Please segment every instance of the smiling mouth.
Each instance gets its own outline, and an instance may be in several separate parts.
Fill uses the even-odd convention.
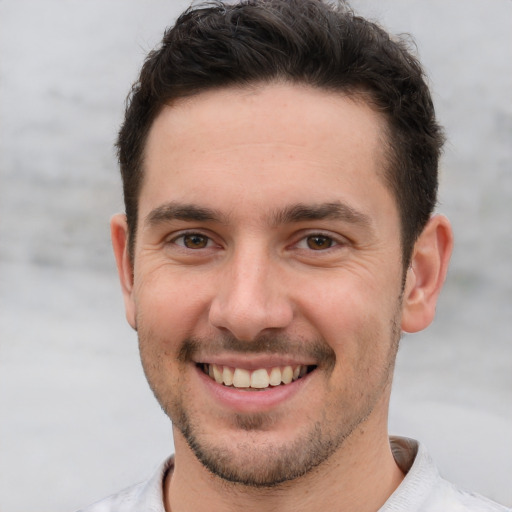
[[[252,371],[241,368],[235,368],[213,364],[203,363],[197,363],[199,369],[217,383],[229,387],[244,389],[262,390],[289,384],[300,379],[315,369],[315,365],[291,365],[257,369]]]

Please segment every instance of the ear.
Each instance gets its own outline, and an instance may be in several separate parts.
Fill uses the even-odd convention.
[[[435,315],[436,304],[439,294],[444,283],[453,246],[453,235],[451,226],[447,218],[441,215],[436,215],[431,218],[415,243],[410,266],[407,272],[402,305],[402,330],[406,332],[416,332],[426,328],[432,321]]]
[[[111,233],[111,238],[123,295],[124,299],[126,316],[128,322],[132,328],[136,330],[136,311],[133,293],[133,267],[129,252],[129,241],[127,221],[125,214],[115,214],[110,221]]]

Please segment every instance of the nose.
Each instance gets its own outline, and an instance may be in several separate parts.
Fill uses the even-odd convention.
[[[217,290],[209,311],[209,319],[211,324],[218,329],[228,331],[239,340],[248,341],[254,340],[261,334],[268,330],[284,329],[290,324],[293,318],[293,307],[287,293],[287,289],[277,264],[268,255],[262,254],[258,255],[255,250],[241,251],[232,257],[223,270]]]

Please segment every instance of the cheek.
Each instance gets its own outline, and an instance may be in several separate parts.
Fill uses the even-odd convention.
[[[295,283],[296,289],[301,291],[297,296],[301,306],[302,313],[314,323],[320,322],[328,326],[337,326],[354,329],[360,329],[380,319],[388,318],[394,314],[396,309],[396,302],[399,296],[399,290],[397,286],[397,279],[386,279],[374,275],[368,276],[361,273],[345,270],[334,274],[335,273],[314,276],[306,279],[301,283],[296,279]]]
[[[164,272],[145,275],[135,282],[135,302],[138,328],[144,327],[145,331],[150,331],[156,343],[171,344],[179,343],[189,336],[204,317],[207,310],[205,306],[205,293],[199,293],[198,283],[183,276],[178,276]]]
[[[338,364],[343,364],[348,360],[352,363],[348,366],[358,372],[369,366],[374,362],[387,357],[390,347],[394,340],[394,327],[397,317],[399,291],[395,291],[397,287],[396,281],[375,278],[368,280],[363,279],[361,274],[347,272],[334,277],[311,280],[308,287],[309,292],[299,298],[299,309],[306,320],[331,347],[336,353]],[[347,371],[348,365],[343,370]],[[300,289],[306,289],[304,285]]]

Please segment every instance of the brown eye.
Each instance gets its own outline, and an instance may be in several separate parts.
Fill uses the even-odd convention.
[[[307,237],[307,245],[309,249],[316,250],[322,250],[327,249],[333,246],[334,242],[333,242],[332,238],[322,235],[313,235]]]
[[[187,234],[182,236],[183,244],[186,248],[193,249],[200,249],[208,247],[209,238],[205,236],[200,234],[193,233],[191,234]]]

